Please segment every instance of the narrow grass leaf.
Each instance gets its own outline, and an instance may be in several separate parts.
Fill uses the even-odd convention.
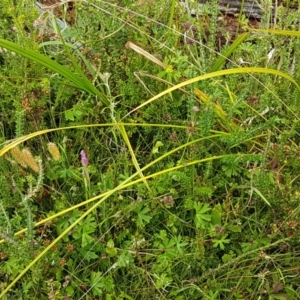
[[[72,82],[73,86],[86,92],[98,96],[102,100],[104,104],[108,106],[110,103],[100,92],[86,77],[83,73],[79,76],[71,72],[68,68],[63,66],[38,52],[30,49],[24,49],[15,43],[2,39],[0,39],[0,46],[6,49],[16,53],[28,59],[46,67],[51,70],[63,76]]]
[[[271,206],[269,202],[257,188],[253,187],[252,186],[252,190],[255,192],[256,192],[257,195],[261,197],[261,198],[267,205],[271,207]]]
[[[48,129],[37,131],[33,133],[17,138],[11,141],[5,146],[0,150],[0,157],[13,148],[21,143],[40,135],[46,134],[51,132],[58,131],[73,129],[89,128],[94,127],[114,127],[119,125],[122,124],[125,126],[134,126],[151,127],[149,126],[155,127],[174,128],[187,130],[188,126],[175,125],[167,124],[150,124],[144,123],[146,124],[132,123],[106,123],[104,124],[97,124],[77,125],[73,126],[56,128],[52,129]]]
[[[138,162],[133,149],[132,147],[129,139],[127,133],[123,124],[120,124],[118,127],[121,134],[123,138],[129,149],[129,151],[131,155],[132,161],[138,173],[141,177],[142,178],[144,178],[144,176],[141,170]],[[150,190],[150,188],[146,180],[143,180],[144,183],[146,187]]]
[[[268,29],[268,30],[263,29],[259,29],[249,28],[250,31],[252,31],[264,33],[268,33],[277,35],[292,36],[296,37],[300,37],[300,32],[298,31],[281,30]]]
[[[220,54],[219,57],[212,68],[211,68],[210,72],[214,72],[218,70],[223,66],[226,61],[226,60],[236,49],[245,39],[249,37],[250,33],[248,32],[241,34],[230,46],[229,48],[225,50],[225,52]]]

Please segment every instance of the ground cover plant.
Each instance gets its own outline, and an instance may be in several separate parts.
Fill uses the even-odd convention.
[[[110,1],[41,1],[40,12],[35,1],[4,1],[0,5],[0,110],[1,118],[0,183],[0,299],[297,299],[300,292],[299,271],[300,248],[299,237],[299,179],[300,159],[299,136],[300,79],[299,46],[299,9],[297,3],[287,2],[272,8],[272,2],[260,1],[264,9],[260,21],[248,20],[243,13],[233,16],[220,16],[218,1],[214,0],[203,6],[200,14],[192,16],[190,11],[199,9],[196,1],[186,1],[185,8],[176,0]]]

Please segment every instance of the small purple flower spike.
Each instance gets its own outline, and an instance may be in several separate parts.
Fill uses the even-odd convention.
[[[80,152],[82,165],[85,167],[88,165],[88,159],[86,153],[85,154],[84,150],[83,150]]]

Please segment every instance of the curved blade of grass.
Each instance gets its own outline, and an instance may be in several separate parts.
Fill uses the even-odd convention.
[[[214,72],[221,68],[223,66],[226,61],[226,60],[234,51],[250,34],[251,33],[247,32],[242,34],[237,38],[235,40],[225,52],[220,55],[214,65],[211,69],[210,72]]]
[[[124,118],[128,116],[139,109],[147,105],[163,96],[172,92],[173,91],[193,83],[203,80],[221,76],[234,74],[247,73],[254,73],[271,74],[285,78],[294,84],[300,92],[300,87],[297,83],[292,77],[287,74],[277,70],[265,68],[251,67],[244,67],[242,68],[237,68],[222,70],[198,76],[183,82],[167,89],[151,98],[132,110],[122,118]]]
[[[266,33],[269,33],[277,35],[292,36],[296,37],[300,37],[300,32],[298,31],[281,30],[267,29],[269,30],[261,29],[247,28],[251,31]]]
[[[101,101],[107,106],[111,105],[109,102],[100,92],[88,79],[81,71],[81,77],[71,72],[68,68],[63,66],[38,52],[30,49],[24,49],[17,44],[0,38],[0,46],[6,49],[16,53],[28,59],[46,67],[47,68],[63,76],[72,82],[75,87],[88,93],[98,96]]]
[[[147,91],[148,92],[152,95],[154,94],[150,92],[143,82],[140,77],[146,77],[151,78],[158,81],[163,83],[168,86],[174,86],[174,84],[168,81],[151,74],[149,74],[143,71],[139,71],[141,72],[134,72],[135,77],[139,80]],[[183,89],[178,89],[187,95],[190,95],[189,92]]]

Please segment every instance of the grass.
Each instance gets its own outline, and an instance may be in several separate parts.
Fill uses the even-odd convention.
[[[240,13],[239,35],[231,37],[219,16],[216,0],[194,19],[175,1],[120,1],[116,3],[101,1],[79,1],[72,5],[64,1],[40,16],[32,4],[19,2],[12,7],[8,0],[0,4],[0,73],[1,155],[0,274],[0,299],[297,299],[299,292],[299,175],[300,163],[299,134],[299,9],[278,6],[276,23],[270,20],[270,11],[262,16],[260,28],[250,28]],[[55,21],[57,16],[70,25],[62,31]]]

